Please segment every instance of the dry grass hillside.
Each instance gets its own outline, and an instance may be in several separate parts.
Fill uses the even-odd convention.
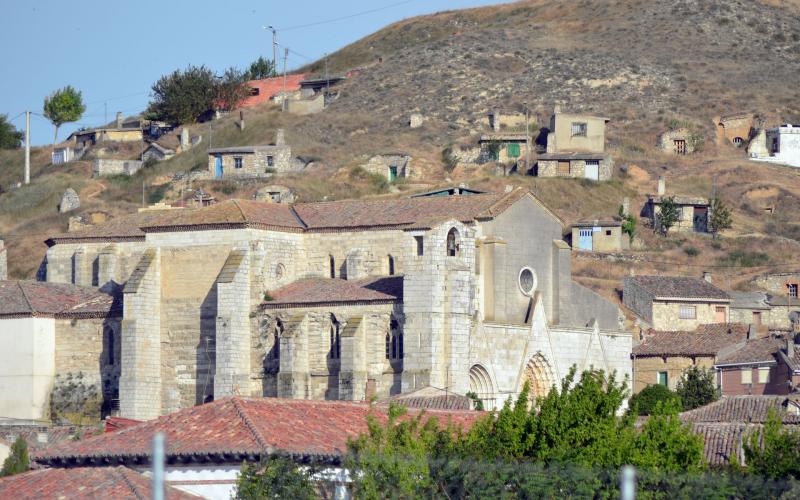
[[[469,10],[444,12],[400,21],[346,47],[327,58],[333,72],[361,67],[362,71],[339,87],[341,96],[320,114],[302,118],[281,113],[272,105],[247,110],[245,131],[236,127],[234,117],[190,126],[193,135],[203,134],[203,142],[193,150],[147,168],[131,178],[90,179],[91,164],[80,161],[58,169],[48,165],[48,147],[34,152],[33,184],[0,195],[0,235],[7,240],[12,275],[32,277],[46,249],[42,241],[48,234],[65,230],[68,218],[54,208],[67,185],[81,192],[82,205],[77,214],[102,212],[111,216],[134,210],[144,201],[177,201],[189,186],[173,180],[174,173],[205,168],[207,147],[270,143],[277,128],[284,128],[294,153],[317,160],[305,173],[269,181],[291,186],[303,201],[370,196],[394,196],[435,185],[464,182],[473,187],[500,190],[508,184],[527,185],[568,223],[584,217],[615,214],[622,198],[628,196],[638,208],[663,174],[671,193],[708,196],[715,190],[734,208],[734,228],[717,241],[701,235],[657,236],[642,226],[638,229],[645,248],[631,252],[631,260],[620,263],[575,258],[577,278],[613,298],[621,278],[632,270],[695,274],[711,269],[723,286],[742,287],[754,273],[792,268],[800,245],[800,227],[796,224],[800,200],[800,178],[796,170],[747,162],[744,152],[730,145],[714,145],[712,116],[752,111],[768,124],[800,120],[800,88],[793,83],[800,72],[800,11],[799,1],[691,0],[580,0],[572,2],[536,0]],[[538,123],[545,124],[555,103],[569,110],[594,112],[610,118],[607,145],[619,168],[614,180],[606,183],[521,176],[498,177],[491,168],[446,170],[441,152],[450,145],[473,144],[490,109],[520,110],[526,101]],[[355,168],[373,153],[407,151],[423,178],[392,186]],[[675,120],[689,123],[707,137],[699,154],[679,159],[655,150],[656,135]],[[208,183],[199,185],[219,198],[248,197],[264,182]],[[19,180],[22,168],[22,152],[0,152],[0,187]],[[426,117],[423,127],[412,129],[406,125],[410,113],[420,113]],[[763,211],[768,205],[776,207],[772,216]],[[318,72],[319,63],[304,69]]]

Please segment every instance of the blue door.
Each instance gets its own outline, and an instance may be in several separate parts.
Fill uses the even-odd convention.
[[[592,240],[593,231],[590,227],[589,229],[579,229],[579,241],[578,248],[581,250],[592,251],[593,247]]]
[[[215,159],[216,159],[216,177],[220,179],[223,175],[223,166],[222,157],[221,155],[217,155]]]

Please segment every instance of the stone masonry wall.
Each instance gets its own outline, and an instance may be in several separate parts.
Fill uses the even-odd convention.
[[[669,330],[692,331],[702,324],[717,323],[715,309],[717,307],[724,307],[726,320],[729,316],[727,304],[713,303],[691,302],[682,303],[674,302],[662,302],[658,301],[653,303],[653,310],[652,327],[658,330]],[[696,319],[679,319],[680,306],[684,305],[695,306],[696,310]]]
[[[780,273],[778,274],[769,274],[760,276],[752,281],[756,286],[773,294],[783,296],[788,296],[788,285],[791,284],[800,286],[800,273]]]
[[[623,281],[623,304],[640,318],[648,324],[652,324],[653,320],[653,304],[654,296],[644,288],[635,283],[632,279],[626,278]]]
[[[139,160],[127,160],[105,159],[95,159],[93,165],[93,177],[116,175],[126,175],[130,176],[135,174],[143,166],[143,162]]]
[[[538,168],[537,176],[542,177],[562,177],[585,178],[586,160],[570,160],[570,170],[569,175],[563,175],[558,172],[558,160],[541,160],[537,160]],[[599,160],[598,177],[600,181],[610,180],[613,174],[613,162],[610,157]]]
[[[72,320],[60,319],[55,321],[56,347],[55,352],[55,374],[60,375],[82,372],[87,383],[95,384],[102,393],[106,401],[118,397],[121,360],[121,320],[117,318],[106,319],[105,318]]]
[[[633,383],[633,392],[637,393],[649,385],[654,385],[658,383],[658,373],[666,370],[668,379],[668,387],[674,391],[683,372],[694,365],[704,369],[708,369],[713,367],[714,361],[714,357],[699,357],[693,358],[675,356],[665,358],[661,357],[640,357],[634,358],[633,365],[634,378]]]
[[[0,240],[0,280],[4,280],[7,279],[8,272],[7,271],[7,252],[4,246],[3,240]]]
[[[251,310],[250,277],[250,257],[247,249],[237,249],[230,253],[217,279],[216,357],[214,383],[214,398],[236,395],[250,395],[250,340],[251,336],[249,315]]]

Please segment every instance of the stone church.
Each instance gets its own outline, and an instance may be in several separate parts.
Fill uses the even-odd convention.
[[[630,375],[631,336],[622,329],[617,306],[571,280],[570,247],[562,241],[563,223],[526,189],[503,192],[286,205],[236,199],[197,209],[147,211],[50,238],[45,264],[47,281],[99,287],[123,296],[119,390],[121,416],[143,420],[228,395],[354,400],[386,397],[432,387],[460,394],[474,391],[490,409],[519,392],[526,381],[541,396],[573,366],[616,371],[619,378]]]

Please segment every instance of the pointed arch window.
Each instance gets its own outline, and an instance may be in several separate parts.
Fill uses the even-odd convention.
[[[333,256],[329,254],[329,264],[330,278],[333,278],[332,279],[336,277],[336,269],[335,260]]]
[[[394,319],[392,319],[390,325],[390,332],[386,335],[385,339],[386,359],[402,359],[404,355],[403,335],[399,328],[398,322]]]
[[[389,254],[388,259],[388,274],[391,276],[395,274],[395,261],[393,256]]]
[[[340,359],[341,353],[341,344],[340,325],[334,316],[331,321],[330,330],[330,359]]]
[[[455,228],[451,228],[447,235],[446,245],[447,249],[447,255],[450,257],[454,257],[458,255],[460,251],[460,236],[458,230]]]
[[[275,326],[273,334],[274,336],[274,341],[273,346],[269,354],[270,359],[280,359],[280,338],[283,332],[283,326],[280,320],[277,320]]]

